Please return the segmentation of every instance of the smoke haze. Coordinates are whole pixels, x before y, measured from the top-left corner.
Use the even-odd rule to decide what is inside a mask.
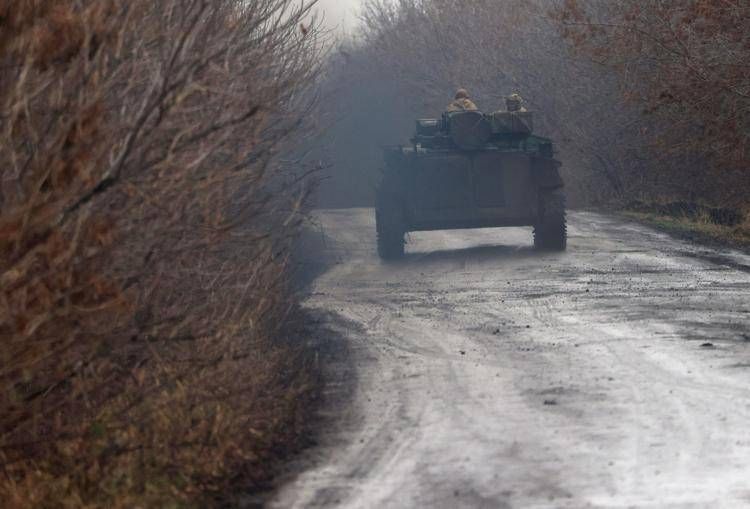
[[[326,26],[339,31],[351,30],[357,21],[357,13],[360,6],[360,0],[320,0],[318,5],[320,12],[324,13]]]

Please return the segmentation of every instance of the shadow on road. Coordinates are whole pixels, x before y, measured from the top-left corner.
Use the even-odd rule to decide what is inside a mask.
[[[530,258],[539,258],[550,254],[537,251],[531,246],[503,245],[492,245],[484,244],[471,247],[447,250],[442,250],[422,252],[408,252],[402,260],[393,263],[404,264],[410,264],[416,262],[421,264],[434,262],[438,263],[445,262],[458,262],[469,261],[476,262],[506,260],[518,260]]]
[[[339,262],[340,255],[334,254],[330,248],[330,238],[321,227],[313,225],[306,225],[302,230],[292,257],[292,276],[291,280],[293,290],[305,295],[309,293],[311,286],[315,279]]]

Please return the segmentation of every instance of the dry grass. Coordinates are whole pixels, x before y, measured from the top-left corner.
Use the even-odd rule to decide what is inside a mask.
[[[678,217],[651,213],[626,211],[622,214],[630,218],[676,235],[680,237],[687,238],[701,242],[717,243],[737,247],[750,248],[750,221],[746,220],[737,226],[725,226],[714,223],[708,216],[694,217]]]
[[[268,477],[280,444],[290,444],[300,431],[299,410],[311,388],[304,358],[297,357],[286,325],[296,310],[287,286],[289,255],[300,221],[309,182],[299,165],[279,165],[278,152],[289,149],[289,137],[304,130],[321,47],[314,26],[302,35],[297,26],[309,16],[309,5],[287,0],[213,0],[0,1],[0,137],[0,282],[0,463],[0,496],[7,507],[154,506],[209,503],[209,495],[224,492],[237,478],[259,482]]]

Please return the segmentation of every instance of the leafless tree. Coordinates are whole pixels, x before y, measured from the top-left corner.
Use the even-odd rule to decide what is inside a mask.
[[[748,33],[750,7],[747,3],[721,0],[684,0],[679,2],[660,0],[605,2],[594,0],[568,0],[559,9],[556,17],[562,26],[564,35],[580,52],[599,64],[615,72],[624,95],[642,112],[641,120],[649,129],[648,145],[653,160],[652,171],[663,175],[664,185],[657,188],[657,192],[677,191],[696,200],[730,203],[744,208],[747,202],[744,190],[747,178],[750,114],[750,75],[745,64],[750,48]]]

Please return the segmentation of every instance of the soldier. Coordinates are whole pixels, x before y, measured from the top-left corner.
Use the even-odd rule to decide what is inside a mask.
[[[526,112],[527,110],[523,105],[523,99],[519,94],[515,93],[506,98],[506,106],[508,112]]]
[[[449,104],[446,109],[447,112],[470,111],[476,111],[478,110],[477,106],[473,103],[469,97],[468,91],[462,88],[457,91],[455,95],[454,101]]]

